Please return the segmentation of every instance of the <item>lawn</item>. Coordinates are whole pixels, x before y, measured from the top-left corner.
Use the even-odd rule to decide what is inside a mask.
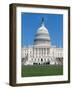
[[[58,75],[63,75],[63,66],[61,65],[35,65],[31,66],[27,65],[28,66],[22,66],[21,72],[21,76],[24,77],[38,76],[45,76]]]

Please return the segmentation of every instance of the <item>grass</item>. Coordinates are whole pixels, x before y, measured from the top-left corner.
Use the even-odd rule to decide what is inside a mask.
[[[45,76],[58,75],[63,75],[63,66],[61,65],[35,65],[31,66],[27,65],[28,66],[22,66],[21,75],[22,77],[26,77],[37,76]]]

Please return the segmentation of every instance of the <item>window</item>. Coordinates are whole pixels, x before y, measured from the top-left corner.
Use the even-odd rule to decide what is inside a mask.
[[[41,62],[43,62],[43,59],[41,57]]]

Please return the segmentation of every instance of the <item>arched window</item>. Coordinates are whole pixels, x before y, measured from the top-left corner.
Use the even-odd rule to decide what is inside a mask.
[[[36,62],[36,57],[35,60]]]
[[[38,60],[39,62],[39,57]]]
[[[43,62],[43,59],[41,57],[41,62]]]

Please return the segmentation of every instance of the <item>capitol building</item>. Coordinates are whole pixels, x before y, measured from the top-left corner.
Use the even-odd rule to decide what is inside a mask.
[[[54,65],[58,64],[56,65],[63,65],[63,48],[60,48],[56,46],[53,46],[51,43],[51,38],[49,34],[48,30],[45,25],[44,23],[44,19],[42,17],[42,22],[40,27],[38,28],[36,33],[35,36],[33,45],[30,45],[26,47],[27,46],[22,47],[21,50],[21,61],[22,65],[46,65],[44,64],[49,65],[49,64],[53,65],[56,64]]]

